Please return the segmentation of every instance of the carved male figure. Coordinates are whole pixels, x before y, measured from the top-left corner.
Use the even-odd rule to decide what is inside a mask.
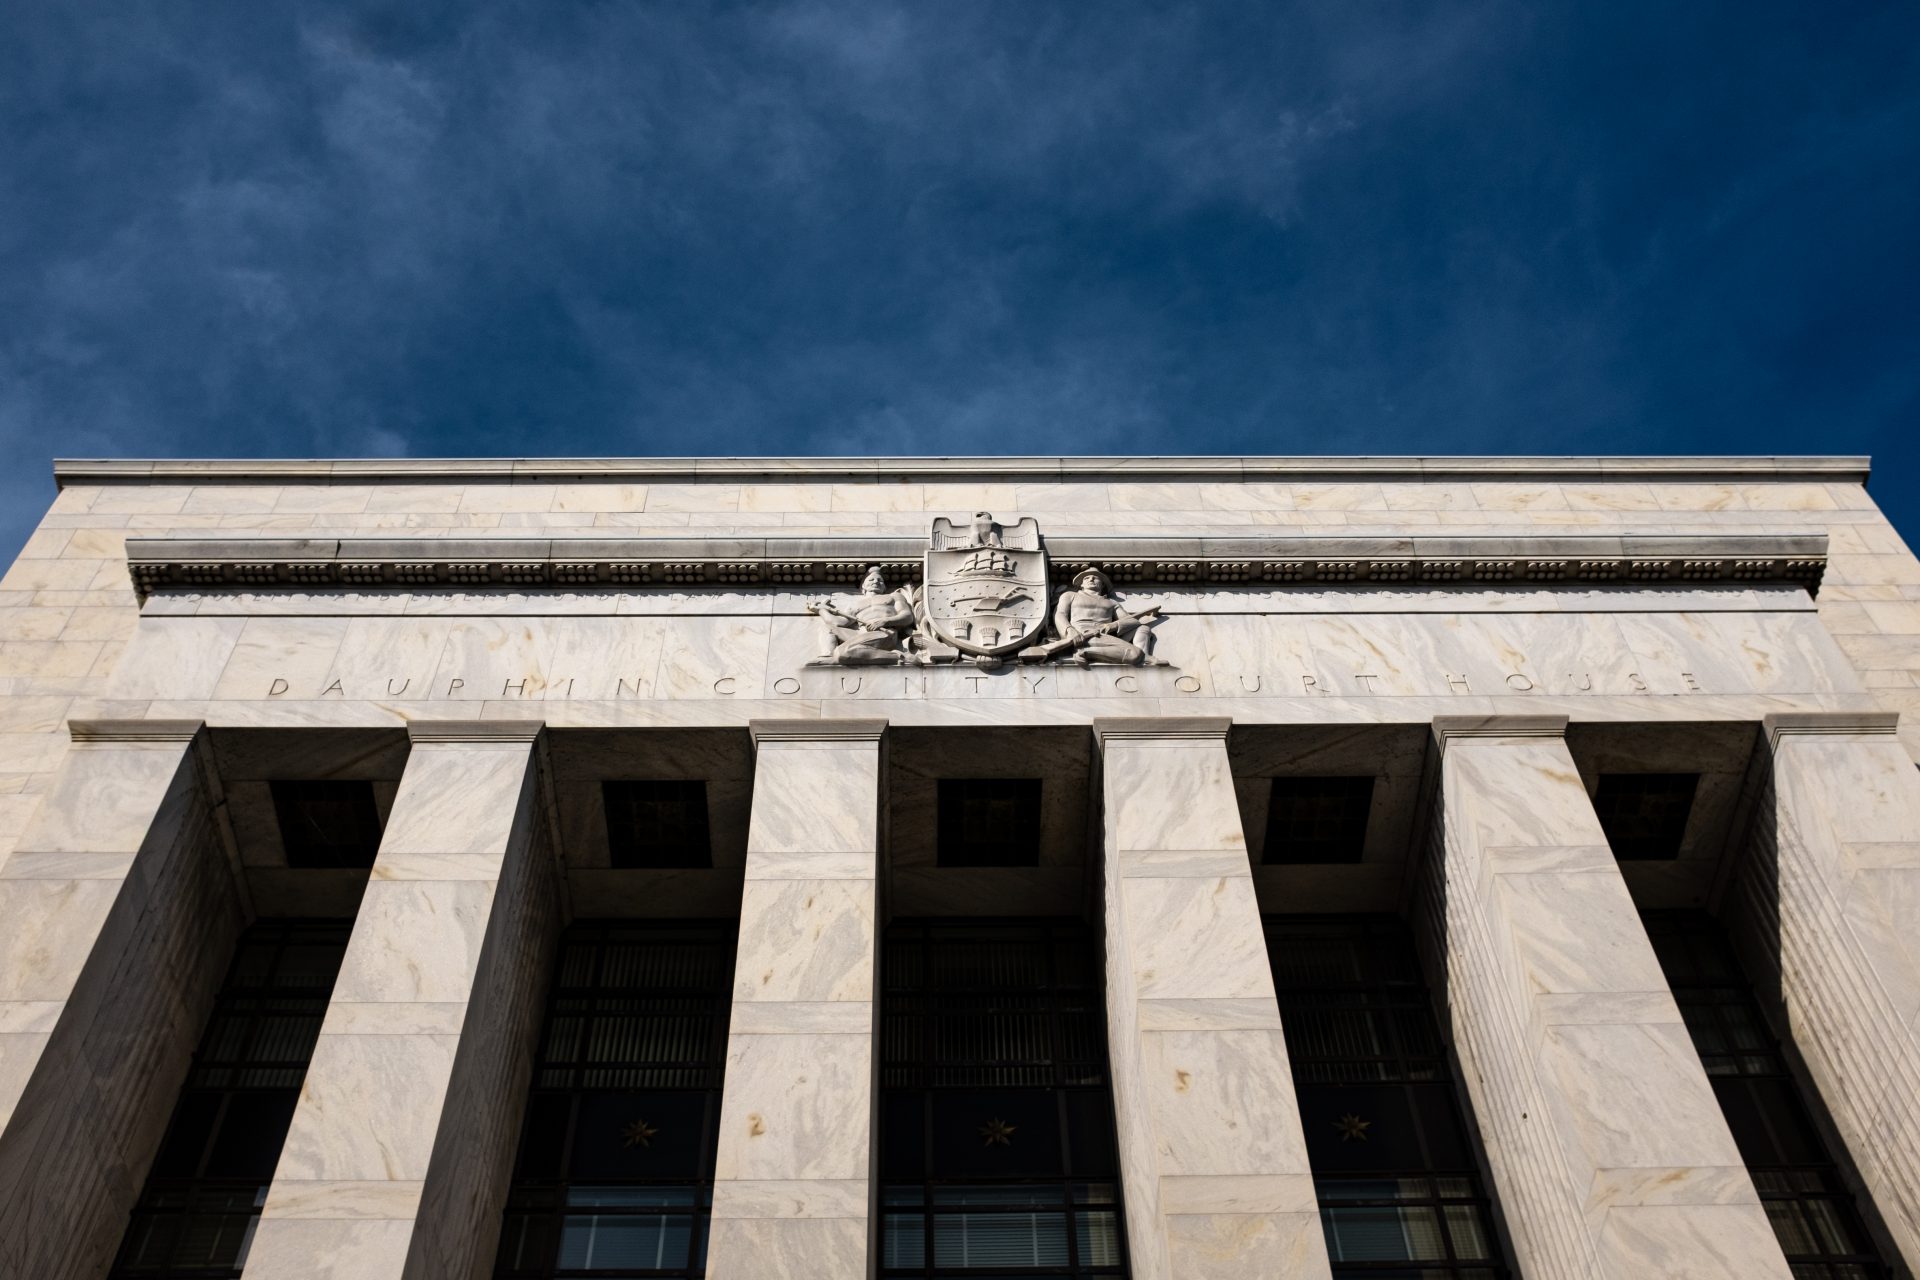
[[[1154,662],[1149,656],[1152,624],[1161,610],[1157,604],[1131,613],[1113,598],[1111,583],[1103,572],[1091,566],[1075,576],[1069,589],[1061,593],[1054,608],[1053,623],[1061,639],[1043,649],[1046,657],[1070,650],[1064,661],[1081,665],[1092,663],[1135,665]]]
[[[916,624],[912,588],[890,590],[879,567],[873,565],[865,576],[860,594],[842,593],[809,603],[807,608],[826,623],[823,661],[847,665],[897,665],[905,660],[904,643]]]

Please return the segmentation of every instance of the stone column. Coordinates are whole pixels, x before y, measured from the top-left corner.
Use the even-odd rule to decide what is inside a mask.
[[[1093,725],[1103,756],[1107,1018],[1133,1280],[1226,1280],[1249,1276],[1325,1277],[1329,1266],[1226,747],[1227,719],[1096,719]]]
[[[560,917],[558,875],[537,764],[539,722],[414,722],[410,754],[246,1265],[247,1280],[422,1280],[491,1274]]]
[[[229,847],[219,829],[217,781],[197,761],[199,721],[76,721],[69,724],[74,746],[15,850],[0,868],[0,1276],[90,1280],[106,1272],[161,1139],[247,911]]]
[[[1788,1271],[1564,740],[1565,717],[1440,718],[1434,722],[1439,778],[1423,889],[1447,965],[1446,990],[1454,1041],[1520,1268],[1530,1280],[1562,1277],[1787,1279]]]
[[[708,1280],[858,1280],[871,1272],[878,862],[884,720],[751,721],[757,754],[718,1148]]]
[[[1728,918],[1758,986],[1773,984],[1797,1050],[1899,1252],[1910,1267],[1920,1271],[1920,775],[1898,739],[1895,713],[1777,714],[1766,719],[1772,774],[1760,802],[1754,847],[1748,851],[1732,895]]]

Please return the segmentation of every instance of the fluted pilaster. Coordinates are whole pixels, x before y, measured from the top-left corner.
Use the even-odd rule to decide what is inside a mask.
[[[1787,1280],[1786,1266],[1564,740],[1563,716],[1436,719],[1433,730],[1441,756],[1425,887],[1445,938],[1447,1000],[1456,1047],[1519,1264],[1528,1278],[1671,1277]]]

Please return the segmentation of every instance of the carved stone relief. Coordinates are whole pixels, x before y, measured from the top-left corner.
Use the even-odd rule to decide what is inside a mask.
[[[859,593],[834,594],[809,603],[808,609],[824,622],[823,655],[814,665],[896,665],[908,659],[917,623],[917,590],[911,587],[890,589],[880,567],[876,565],[868,570]]]
[[[1031,516],[1005,527],[980,511],[965,526],[936,516],[925,555],[923,585],[891,589],[878,565],[870,569],[859,592],[826,596],[807,605],[823,622],[822,655],[809,665],[927,665],[964,662],[990,668],[1007,662],[1167,666],[1152,656],[1152,628],[1160,617],[1160,605],[1130,608],[1116,597],[1110,579],[1097,566],[1086,567],[1055,595],[1037,523]]]

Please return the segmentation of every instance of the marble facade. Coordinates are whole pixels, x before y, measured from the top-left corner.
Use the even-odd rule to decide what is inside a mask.
[[[871,1221],[880,832],[881,746],[886,722],[877,720],[757,721],[750,727],[758,750],[714,1187],[714,1218],[707,1273],[716,1280],[861,1274],[866,1268]]]
[[[1125,1183],[1132,1274],[1138,1280],[1276,1275],[1324,1278],[1328,1265],[1299,1118],[1292,1104],[1288,1059],[1226,747],[1228,720],[1197,718],[1100,718],[1093,727],[1103,757],[1107,994],[1116,1112]]]
[[[875,1274],[879,943],[891,915],[1078,914],[1103,926],[1108,1037],[1131,1275],[1156,1280],[1331,1274],[1260,925],[1263,914],[1376,910],[1416,921],[1502,1223],[1506,1262],[1520,1277],[1788,1275],[1636,912],[1655,906],[1703,906],[1729,923],[1890,1260],[1920,1267],[1920,564],[1871,501],[1860,459],[1022,459],[59,463],[60,495],[0,583],[0,1275],[95,1280],[111,1265],[240,928],[257,916],[352,915],[352,938],[252,1243],[247,1277],[490,1276],[557,938],[569,920],[680,915],[740,922],[713,1182],[710,1277],[845,1280]],[[856,590],[867,565],[912,583],[934,519],[960,526],[981,509],[1038,527],[1057,588],[1098,562],[1126,601],[1159,604],[1150,663],[1079,666],[1041,659],[823,665],[817,599]],[[927,833],[940,777],[1050,778],[1040,865],[1008,873],[937,867]],[[1268,866],[1262,856],[1266,780],[1296,772],[1375,776],[1366,855],[1350,869]],[[267,780],[369,779],[386,823],[371,875],[291,871],[274,831]],[[620,776],[707,781],[713,866],[641,871],[613,867],[597,788]],[[1597,772],[1641,767],[1704,777],[1682,860],[1658,869],[1615,861],[1592,804]]]
[[[454,721],[416,724],[403,775],[248,1260],[248,1276],[368,1280],[471,1275],[490,1263],[532,1061],[532,1044],[558,924],[558,868],[534,765],[538,724]]]
[[[1557,717],[1439,718],[1433,723],[1439,757],[1426,885],[1443,931],[1455,1044],[1484,1134],[1488,1164],[1508,1214],[1519,1268],[1528,1276],[1789,1277],[1761,1208],[1563,737],[1567,722]]]
[[[1808,714],[1770,716],[1765,725],[1771,754],[1762,803],[1754,818],[1757,853],[1743,868],[1735,919],[1751,965],[1777,985],[1777,996],[1797,1031],[1796,1046],[1905,1257],[1920,1255],[1920,936],[1920,776],[1896,740],[1896,717],[1882,713],[1850,716]]]

